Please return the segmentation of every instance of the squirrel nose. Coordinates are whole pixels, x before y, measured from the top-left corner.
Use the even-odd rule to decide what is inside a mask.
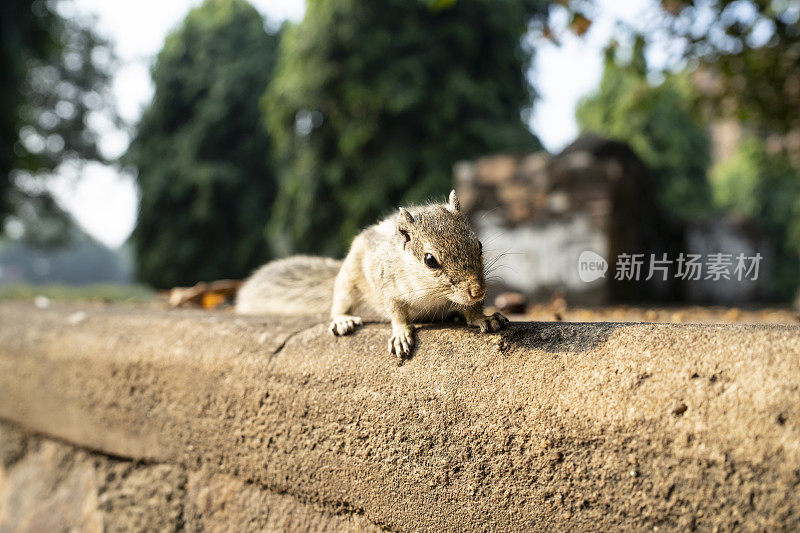
[[[486,287],[482,285],[471,285],[468,290],[470,297],[477,300],[484,297],[486,293]]]

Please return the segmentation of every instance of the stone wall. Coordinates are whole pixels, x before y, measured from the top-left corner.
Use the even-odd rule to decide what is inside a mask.
[[[498,265],[493,292],[515,290],[537,298],[547,299],[556,294],[565,294],[572,302],[588,304],[619,300],[645,300],[674,298],[675,289],[672,283],[631,283],[613,280],[613,259],[620,253],[656,253],[678,248],[680,236],[656,207],[647,168],[626,145],[595,137],[584,137],[553,158],[541,153],[520,157],[506,155],[494,156],[457,164],[454,169],[456,189],[465,212],[485,243],[486,263]],[[597,254],[612,265],[611,274],[591,282],[582,281],[578,274],[578,258],[585,250]]]
[[[355,513],[334,513],[322,506],[302,502],[290,495],[274,492],[209,467],[187,468],[177,464],[145,462],[93,452],[73,445],[28,433],[16,426],[0,423],[0,533],[20,531],[41,532],[72,531],[86,532],[217,531],[275,531],[359,532],[380,531],[379,527]]]
[[[552,158],[543,153],[522,156],[500,155],[457,164],[453,169],[456,189],[464,209],[484,244],[487,263],[493,266],[490,295],[507,290],[518,291],[535,299],[548,300],[559,294],[576,304],[597,304],[625,301],[681,301],[724,304],[764,301],[769,283],[769,243],[750,223],[722,218],[678,222],[660,210],[655,200],[655,177],[626,144],[586,135]],[[676,261],[681,253],[707,255],[721,253],[736,257],[740,252],[752,256],[760,252],[764,263],[758,279],[754,280],[689,280],[679,277]],[[615,279],[615,267],[621,254],[642,254],[644,262],[639,280]],[[584,252],[590,252],[608,266],[605,276],[588,281],[579,275],[579,259]],[[651,258],[662,259],[665,253],[672,262],[666,280],[657,275],[647,280]]]
[[[502,333],[482,335],[458,325],[431,325],[417,329],[417,351],[401,365],[385,352],[390,326],[370,323],[349,337],[332,338],[322,317],[242,319],[223,312],[173,311],[118,305],[59,305],[42,311],[27,303],[0,303],[0,531],[49,530],[57,524],[82,530],[245,530],[262,529],[440,531],[665,530],[797,530],[800,526],[800,356],[800,326],[691,325],[596,323],[516,323]]]
[[[683,299],[690,302],[701,303],[735,304],[745,302],[763,302],[769,294],[770,265],[772,252],[769,242],[752,225],[742,221],[726,218],[720,218],[715,220],[697,221],[688,224],[685,230],[685,244],[687,253],[700,255],[705,257],[718,252],[730,254],[733,262],[740,253],[749,258],[760,254],[763,258],[760,262],[760,271],[755,279],[747,276],[740,280],[734,274],[728,279],[703,279],[687,282],[683,288]]]

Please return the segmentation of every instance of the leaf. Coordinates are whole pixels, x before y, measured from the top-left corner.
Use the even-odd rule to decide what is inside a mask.
[[[569,26],[571,30],[574,33],[579,36],[583,36],[589,29],[592,23],[586,16],[581,13],[574,13],[571,21]]]
[[[217,307],[226,301],[225,296],[215,292],[208,292],[203,295],[201,305],[204,309],[213,309]]]

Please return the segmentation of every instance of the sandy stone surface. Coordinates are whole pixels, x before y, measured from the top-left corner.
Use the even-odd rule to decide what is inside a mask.
[[[618,305],[598,307],[568,307],[562,298],[557,298],[547,303],[537,304],[529,307],[525,313],[516,317],[520,320],[588,322],[606,321],[617,322],[643,322],[705,324],[775,324],[800,325],[800,311],[787,307],[761,307],[753,308],[698,306],[641,306]]]
[[[49,501],[37,495],[69,482],[79,496],[64,505],[89,509],[75,518],[109,527],[163,522],[177,529],[203,523],[209,529],[270,527],[275,529],[372,528],[399,530],[676,530],[798,530],[800,521],[800,327],[794,325],[745,325],[535,322],[516,323],[500,334],[481,335],[458,325],[425,326],[417,331],[418,351],[401,366],[384,352],[389,326],[372,323],[349,337],[332,338],[321,319],[239,318],[229,314],[111,306],[56,305],[43,311],[23,302],[0,304],[0,419],[7,421],[0,436],[0,528],[23,523],[8,500]],[[123,488],[114,489],[104,477],[110,466],[127,471]],[[52,457],[64,452],[75,460],[57,463]],[[62,482],[45,481],[53,470]],[[35,450],[19,442],[37,440]]]
[[[335,515],[301,502],[289,495],[276,494],[235,477],[214,472],[209,468],[193,471],[172,464],[148,464],[86,452],[66,444],[26,434],[16,427],[0,423],[0,533],[77,531],[84,532],[220,531],[315,531],[319,532],[378,531],[376,526],[360,516]]]

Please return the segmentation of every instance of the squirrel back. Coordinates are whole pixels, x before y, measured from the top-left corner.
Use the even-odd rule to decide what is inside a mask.
[[[342,261],[322,257],[304,256],[300,255],[273,261],[259,268],[247,279],[238,292],[235,309],[237,313],[246,315],[263,314],[296,316],[322,313],[328,315],[332,302],[334,282]]]

